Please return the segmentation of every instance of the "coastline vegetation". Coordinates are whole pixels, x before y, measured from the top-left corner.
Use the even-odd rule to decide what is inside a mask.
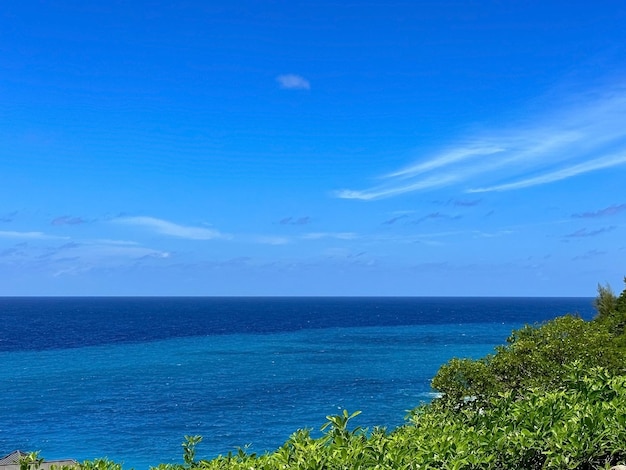
[[[498,347],[494,354],[477,360],[453,359],[441,367],[431,384],[441,395],[431,403],[419,406],[410,412],[404,425],[391,430],[385,428],[363,429],[353,424],[360,412],[328,416],[320,438],[312,437],[310,430],[298,430],[276,451],[258,455],[242,449],[210,460],[198,460],[194,449],[201,441],[201,436],[186,436],[183,445],[183,464],[160,464],[152,470],[285,469],[450,469],[606,469],[626,462],[626,289],[617,297],[608,286],[599,285],[595,305],[598,314],[592,321],[586,321],[575,315],[566,315],[540,325],[528,326],[513,332],[505,345]],[[78,463],[80,470],[122,470],[121,464],[104,459]],[[41,462],[37,454],[31,454],[32,461],[23,463],[20,470],[34,470]]]

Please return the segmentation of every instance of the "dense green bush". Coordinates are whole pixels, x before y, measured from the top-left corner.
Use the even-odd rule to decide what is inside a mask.
[[[497,347],[495,354],[476,360],[455,358],[441,367],[432,382],[432,387],[442,394],[435,406],[450,407],[485,406],[491,398],[506,391],[521,398],[531,391],[556,389],[564,379],[565,366],[579,360],[583,368],[603,367],[612,374],[622,374],[626,372],[626,288],[618,299],[608,286],[604,287],[599,285],[597,298],[594,303],[598,313],[594,321],[585,321],[574,315],[561,316],[542,325],[526,326],[512,333],[504,346]]]
[[[527,326],[514,332],[507,340],[507,345],[496,348],[496,353],[478,360],[454,359],[442,366],[432,381],[433,387],[443,394],[439,401],[445,406],[484,406],[489,399],[500,393],[509,392],[516,396],[523,396],[530,391],[539,389],[550,390],[556,388],[564,379],[566,365],[578,360],[584,368],[603,367],[615,374],[623,373],[624,369],[624,355],[613,346],[614,338],[605,324],[596,321],[587,322],[578,317],[569,315],[557,318],[538,327]]]

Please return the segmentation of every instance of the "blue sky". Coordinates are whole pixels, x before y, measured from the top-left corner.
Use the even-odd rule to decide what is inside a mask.
[[[2,4],[0,17],[0,295],[447,295],[593,296],[596,284],[609,282],[619,293],[626,270],[626,32],[626,7],[623,2],[411,1],[147,1],[23,0]]]

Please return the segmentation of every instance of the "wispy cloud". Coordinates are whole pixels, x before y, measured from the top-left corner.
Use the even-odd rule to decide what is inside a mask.
[[[618,205],[614,205],[592,212],[586,212],[577,214],[573,214],[572,217],[577,218],[597,218],[607,216],[613,216],[625,211],[626,211],[626,204],[622,204]]]
[[[123,217],[115,219],[114,222],[142,227],[164,235],[180,238],[194,240],[206,240],[230,238],[228,235],[223,234],[217,230],[201,227],[188,226],[176,224],[165,220],[147,216],[136,216],[132,217]]]
[[[410,184],[405,184],[394,186],[380,186],[366,190],[339,190],[334,193],[336,197],[344,199],[349,199],[372,200],[401,195],[406,193],[436,188],[449,185],[462,179],[461,175],[457,175],[449,174],[422,179]]]
[[[479,188],[470,189],[468,192],[477,193],[481,192],[504,191],[518,189],[555,182],[575,176],[593,171],[612,167],[626,163],[626,148],[623,153],[595,159],[529,178],[509,183]]]
[[[87,223],[87,221],[81,217],[63,216],[62,216],[54,218],[51,222],[51,225],[78,225],[82,224]]]
[[[294,74],[282,74],[284,75],[279,75],[276,79],[280,87],[280,88],[294,90],[310,90],[310,82],[302,76]]]
[[[92,242],[96,244],[110,245],[131,246],[135,246],[139,245],[139,243],[134,241],[125,240],[103,239],[97,239]]]
[[[449,203],[456,207],[471,207],[476,206],[481,203],[482,199],[466,200],[458,200],[454,199],[456,200],[450,200]]]
[[[167,251],[157,250],[146,247],[130,245],[122,243],[101,243],[91,242],[67,244],[54,250],[49,250],[40,257],[40,261],[45,261],[47,268],[54,270],[53,276],[76,275],[99,269],[112,269],[124,266],[136,266],[148,263],[161,263],[171,258],[171,253]]]
[[[131,244],[121,241],[88,240],[81,242],[64,244],[51,252],[56,258],[61,255],[65,258],[72,257],[86,261],[92,262],[97,260],[100,264],[103,260],[123,259],[134,260],[145,258],[156,258],[163,259],[171,257],[171,253],[166,251],[157,250],[135,244]]]
[[[571,259],[575,261],[582,260],[586,260],[596,258],[600,256],[602,256],[606,254],[606,252],[597,250],[594,249],[589,251],[582,255],[575,256],[575,257]]]
[[[60,244],[51,243],[48,236],[45,243],[37,243],[42,237],[32,237],[26,240],[0,252],[0,265],[11,266],[17,269],[34,269],[39,272],[47,272],[55,276],[66,274],[77,274],[86,272],[96,269],[104,269],[134,266],[147,263],[161,263],[171,257],[171,252],[141,246],[132,242],[109,240],[88,240],[64,242]]]
[[[4,214],[0,215],[0,222],[3,222],[8,223],[14,221],[18,213],[17,211],[13,211],[13,212],[6,214]]]
[[[351,232],[313,232],[302,235],[301,239],[310,240],[329,239],[349,240],[353,240],[358,238],[358,234]]]
[[[291,217],[286,217],[280,220],[278,224],[285,225],[307,225],[311,223],[311,217],[307,216],[303,217],[295,217],[289,216]]]
[[[3,238],[26,239],[48,239],[52,240],[57,239],[57,240],[64,239],[68,239],[68,237],[64,237],[58,236],[48,235],[42,232],[36,231],[23,232],[19,231],[0,231],[0,237]]]
[[[555,112],[534,116],[529,121],[533,124],[519,124],[474,134],[463,140],[447,146],[439,153],[425,156],[415,163],[381,176],[383,183],[363,190],[345,189],[333,193],[337,198],[371,200],[402,195],[407,193],[437,189],[454,185],[468,193],[480,193],[515,190],[552,183],[596,171],[604,170],[626,164],[626,96],[626,88],[614,88],[600,97],[581,93],[576,105],[562,107]]]
[[[454,148],[444,152],[431,159],[388,174],[386,177],[392,178],[396,177],[403,178],[407,178],[419,175],[454,163],[477,158],[481,156],[497,154],[505,151],[505,149],[500,147],[496,147],[489,145],[477,145],[468,147]]]
[[[609,226],[611,227],[606,227],[595,230],[589,230],[585,228],[576,231],[564,236],[567,238],[576,238],[591,237],[599,235],[615,230],[618,227],[614,226]]]
[[[439,212],[434,212],[432,213],[431,213],[421,217],[413,222],[413,223],[418,224],[428,220],[442,219],[451,220],[456,220],[461,218],[461,216],[457,215],[453,216],[445,214],[443,214]]]
[[[290,239],[286,237],[266,235],[256,236],[251,239],[252,242],[260,244],[277,246],[281,245],[285,245],[291,243]]]
[[[383,225],[392,225],[396,223],[401,220],[410,217],[406,214],[402,214],[393,217],[383,222]]]
[[[505,229],[494,232],[473,231],[475,237],[478,238],[492,238],[504,236],[509,235],[515,233],[515,231],[513,230],[512,230]]]

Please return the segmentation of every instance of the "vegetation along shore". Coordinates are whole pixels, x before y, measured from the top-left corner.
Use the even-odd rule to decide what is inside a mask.
[[[504,469],[606,469],[626,463],[626,288],[618,296],[607,286],[599,285],[595,305],[597,314],[593,320],[586,321],[573,314],[560,317],[540,325],[527,326],[512,333],[506,343],[489,356],[479,359],[453,359],[441,367],[432,382],[433,388],[441,394],[431,403],[419,406],[410,412],[404,425],[394,429],[379,428],[363,429],[358,426],[359,411],[328,416],[321,437],[312,437],[310,430],[298,430],[276,451],[259,455],[247,452],[245,448],[210,460],[196,459],[196,446],[201,443],[202,436],[184,436],[182,464],[159,464],[154,470],[231,469]],[[75,464],[80,470],[122,470],[122,465],[105,458]],[[19,466],[20,470],[35,470],[44,462],[37,452],[23,455]],[[58,470],[68,470],[69,466],[60,466]]]

